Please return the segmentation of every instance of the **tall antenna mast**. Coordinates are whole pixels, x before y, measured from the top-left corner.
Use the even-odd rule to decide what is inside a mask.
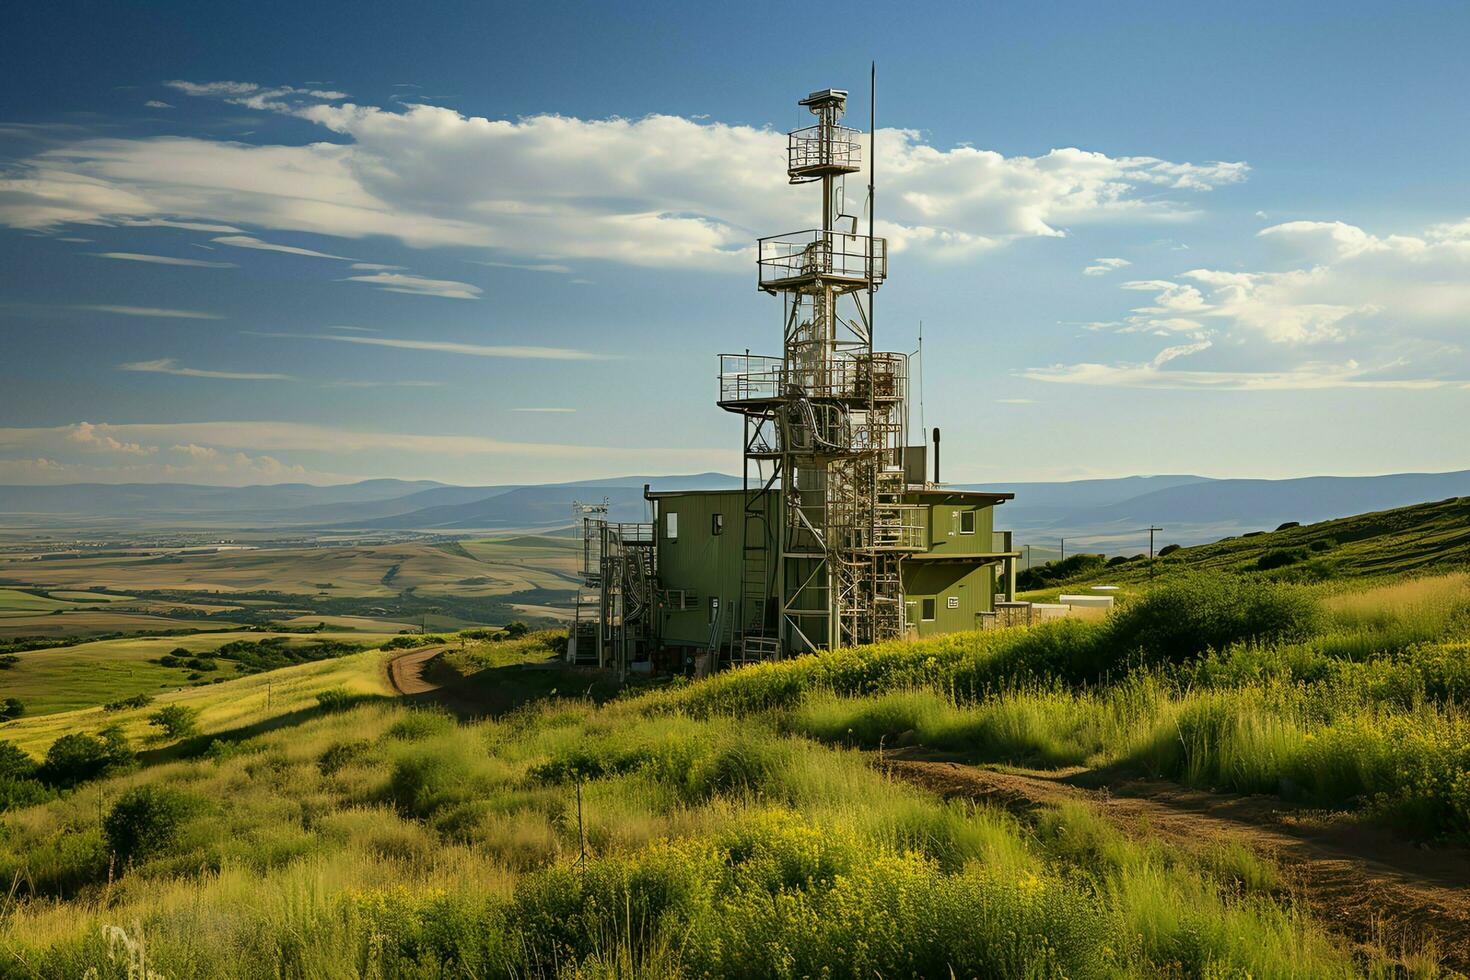
[[[894,638],[903,635],[905,616],[900,566],[903,556],[928,546],[917,504],[906,504],[907,482],[903,455],[909,421],[909,354],[874,351],[874,298],[887,273],[887,243],[875,234],[875,140],[840,124],[849,96],[843,89],[822,89],[799,101],[818,121],[789,133],[787,174],[790,182],[821,187],[821,224],[819,228],[761,239],[758,245],[758,288],[783,300],[783,347],[781,357],[722,354],[719,405],[745,417],[744,536],[737,663]],[[843,213],[845,176],[862,172],[862,143],[869,143],[868,234],[860,234],[857,217]],[[870,63],[870,126],[875,123],[876,62]]]

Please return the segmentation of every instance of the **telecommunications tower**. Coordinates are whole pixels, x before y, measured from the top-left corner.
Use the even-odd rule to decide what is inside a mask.
[[[783,300],[783,351],[781,355],[721,354],[719,405],[744,417],[744,497],[741,590],[731,659],[738,663],[895,638],[904,634],[904,599],[900,568],[904,554],[924,550],[924,526],[914,505],[906,505],[907,355],[873,349],[873,297],[887,274],[886,240],[873,236],[871,158],[865,235],[848,207],[845,177],[862,171],[862,133],[840,125],[848,92],[825,88],[800,101],[818,120],[815,124],[789,133],[787,171],[791,184],[817,184],[821,193],[821,227],[760,239],[758,250],[758,288]]]

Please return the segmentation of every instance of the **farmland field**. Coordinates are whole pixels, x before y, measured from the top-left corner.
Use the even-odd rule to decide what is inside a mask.
[[[527,535],[462,542],[242,548],[219,550],[170,549],[151,554],[129,550],[93,555],[85,551],[41,553],[18,548],[0,555],[0,636],[80,636],[128,632],[227,628],[233,626],[327,622],[328,626],[393,632],[420,627],[451,629],[503,622],[513,618],[562,620],[576,585],[577,548],[565,539]]]

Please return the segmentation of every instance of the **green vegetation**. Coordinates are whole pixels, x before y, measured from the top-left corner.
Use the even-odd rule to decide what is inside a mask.
[[[1229,844],[1167,845],[1080,802],[1016,813],[940,800],[875,769],[864,750],[919,745],[986,764],[1089,767],[1099,774],[1147,774],[1209,789],[1269,794],[1388,823],[1414,838],[1437,842],[1470,841],[1470,573],[1461,572],[1348,589],[1246,568],[1184,575],[1175,568],[1108,617],[846,650],[661,685],[597,703],[586,673],[555,668],[563,634],[505,629],[403,639],[448,647],[428,663],[499,717],[465,725],[440,709],[383,702],[382,651],[305,662],[116,708],[17,720],[1,730],[0,800],[0,879],[16,883],[0,914],[0,975],[193,976],[839,976],[1154,977],[1434,975],[1433,950],[1349,945],[1327,933],[1271,859]],[[200,732],[134,758],[153,718],[167,715]]]
[[[159,975],[200,977],[353,976],[679,975],[1096,976],[1358,975],[1363,964],[1337,949],[1307,915],[1275,895],[1271,868],[1227,874],[1215,852],[1183,852],[1131,841],[1082,806],[1046,810],[1032,827],[998,811],[945,804],[874,772],[860,755],[781,735],[773,717],[693,717],[641,699],[604,705],[555,703],[464,728],[437,712],[371,705],[256,737],[239,753],[154,767],[102,792],[115,799],[99,833],[93,801],[79,796],[29,810],[0,840],[0,875],[21,884],[0,927],[0,975],[126,975],[126,963],[107,952],[117,929]]]
[[[47,714],[103,705],[114,711],[137,698],[152,697],[184,687],[350,654],[392,639],[384,634],[354,634],[349,641],[320,634],[288,634],[225,632],[185,636],[133,637],[82,643],[50,643],[18,653],[5,675],[4,689],[23,701],[31,715]]]
[[[1156,575],[1213,571],[1264,577],[1272,580],[1313,583],[1463,569],[1470,563],[1470,497],[1452,499],[1302,526],[1288,521],[1272,532],[1258,532],[1190,548],[1162,548],[1153,567]],[[1133,559],[1109,568],[1100,556],[1079,555],[1037,566],[1018,576],[1018,587],[1025,590],[1083,587],[1099,580],[1122,585],[1146,583],[1150,574],[1148,560]]]

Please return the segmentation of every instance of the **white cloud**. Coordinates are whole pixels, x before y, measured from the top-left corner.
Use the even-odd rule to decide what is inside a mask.
[[[346,281],[367,283],[383,290],[413,295],[432,296],[461,299],[478,299],[483,291],[480,287],[457,281],[432,279],[405,273],[380,272],[367,275],[349,276]]]
[[[198,267],[219,268],[232,268],[236,267],[235,263],[198,260],[148,254],[124,252],[91,253],[104,258],[164,265]]]
[[[1129,260],[1116,257],[1095,258],[1094,263],[1084,268],[1083,274],[1090,276],[1102,276],[1119,269],[1124,268],[1132,264]]]
[[[155,99],[153,100],[149,100],[144,103],[145,107],[160,109],[171,109],[176,107],[164,101]]]
[[[405,267],[404,266],[364,262],[353,262],[349,268],[355,270],[378,271],[402,271]]]
[[[190,368],[182,366],[173,358],[165,358],[151,361],[131,362],[118,365],[118,370],[146,373],[157,373],[199,378],[230,380],[261,380],[280,381],[295,380],[292,376],[275,373],[237,372]]]
[[[207,449],[272,453],[304,452],[321,453],[364,453],[405,452],[439,456],[466,455],[504,457],[510,459],[605,459],[623,461],[634,455],[645,460],[692,466],[729,464],[732,455],[729,449],[643,447],[633,448],[603,444],[585,445],[516,442],[472,435],[417,434],[351,429],[292,422],[266,421],[215,421],[207,422],[80,424],[74,426],[0,428],[0,448],[24,450],[59,447],[46,455],[56,457],[82,426],[94,438],[137,447],[152,455],[162,447],[195,446]]]
[[[1169,363],[1210,348],[1210,342],[1165,348],[1148,362],[1103,364],[1083,363],[1028,369],[1018,373],[1024,378],[1043,382],[1148,389],[1208,389],[1230,391],[1316,390],[1349,388],[1366,389],[1425,390],[1447,388],[1470,389],[1470,380],[1458,379],[1393,377],[1387,373],[1403,365],[1391,364],[1376,368],[1365,367],[1352,360],[1339,363],[1308,362],[1289,369],[1253,371],[1171,369]]]
[[[418,340],[398,338],[351,336],[332,334],[304,334],[272,333],[261,336],[287,337],[416,350],[494,358],[560,360],[610,360],[613,356],[567,348],[505,345],[486,345],[456,342]]]
[[[346,257],[333,255],[310,249],[272,243],[247,235],[213,237],[212,242],[229,246],[278,252],[300,256],[348,261],[353,261]]]
[[[118,453],[129,455],[150,455],[157,452],[157,447],[145,446],[137,442],[127,442],[119,440],[103,431],[99,431],[99,427],[84,421],[61,430],[62,437],[68,446],[94,452]]]
[[[1125,319],[1092,324],[1095,330],[1191,338],[1194,346],[1168,347],[1151,361],[1092,362],[1032,369],[1024,375],[1035,380],[1137,387],[1212,387],[1233,390],[1345,388],[1420,390],[1464,387],[1470,368],[1463,342],[1465,325],[1470,322],[1470,220],[1435,224],[1418,235],[1377,235],[1345,222],[1294,221],[1271,226],[1257,233],[1287,268],[1281,271],[1189,270],[1172,278],[1122,282],[1121,289],[1154,293],[1153,304],[1134,308]],[[1210,351],[1198,370],[1183,370],[1169,361]]]
[[[331,102],[342,93],[235,82],[195,83],[170,83],[178,91],[299,116],[333,133],[336,139],[299,145],[258,145],[185,137],[80,140],[36,155],[0,181],[0,223],[43,229],[71,222],[112,223],[153,219],[211,221],[353,238],[385,234],[417,247],[449,245],[483,249],[489,260],[554,269],[572,260],[597,259],[642,266],[736,268],[749,261],[754,236],[789,228],[794,214],[811,211],[810,188],[790,188],[784,175],[785,136],[767,129],[667,116],[591,120],[545,115],[506,120],[467,116],[446,108],[414,104],[401,111]],[[1243,179],[1248,168],[1240,163],[1187,164],[1143,156],[1116,157],[1061,148],[1035,157],[1011,157],[967,146],[936,148],[908,129],[879,132],[880,226],[893,247],[956,257],[1029,236],[1062,236],[1068,225],[1090,221],[1180,218],[1191,212],[1179,199]],[[862,210],[862,188],[849,186],[848,210]]]
[[[163,308],[123,306],[119,305],[79,305],[76,309],[139,317],[216,320],[223,319],[222,315],[197,311]]]
[[[323,387],[368,388],[391,387],[420,388],[443,387],[448,383],[441,381],[419,380],[387,380],[383,381],[363,380],[343,380],[326,382]]]

